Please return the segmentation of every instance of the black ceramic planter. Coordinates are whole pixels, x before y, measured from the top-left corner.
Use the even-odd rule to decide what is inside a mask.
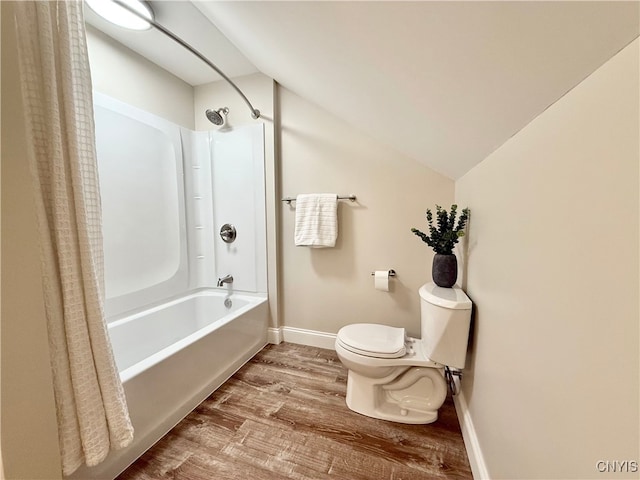
[[[432,266],[432,277],[437,286],[449,288],[453,286],[457,279],[457,257],[453,254],[435,254]]]

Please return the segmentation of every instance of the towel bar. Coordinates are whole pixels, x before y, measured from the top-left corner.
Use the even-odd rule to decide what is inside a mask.
[[[336,197],[340,200],[345,200],[356,201],[356,197],[357,198],[355,194],[351,194],[349,195],[339,195]],[[294,201],[297,199],[294,197],[286,197],[281,199],[282,202],[285,202],[290,205],[292,201]]]

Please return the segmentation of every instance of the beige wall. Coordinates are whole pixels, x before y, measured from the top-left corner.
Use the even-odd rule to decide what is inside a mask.
[[[420,285],[430,280],[431,250],[409,231],[411,227],[425,228],[424,211],[435,204],[450,205],[453,199],[453,181],[388,148],[373,138],[366,136],[322,109],[311,104],[284,88],[279,88],[282,127],[281,136],[281,190],[283,196],[294,196],[300,193],[320,193],[357,194],[357,202],[339,201],[338,241],[335,248],[317,249],[293,246],[295,205],[281,204],[281,231],[282,301],[284,326],[334,333],[345,324],[359,322],[384,323],[391,325],[407,327],[412,335],[419,335],[419,303],[417,291]],[[392,291],[388,293],[375,290],[370,272],[394,268],[399,276],[392,282]]]
[[[471,372],[463,380],[463,390],[491,478],[637,478],[638,474],[599,473],[595,464],[601,460],[639,460],[638,420],[639,347],[638,270],[639,186],[639,43],[637,39],[456,183],[456,202],[471,209],[466,287],[476,306],[475,331],[469,365]]]
[[[249,99],[253,106],[261,112],[261,118],[253,120],[249,108],[242,98],[223,80],[195,87],[194,104],[196,130],[209,130],[217,128],[205,117],[205,110],[229,107],[227,122],[230,127],[263,122],[265,127],[265,174],[267,253],[270,326],[275,328],[279,323],[280,314],[278,296],[279,291],[278,287],[279,269],[277,258],[278,242],[277,238],[278,212],[279,205],[276,178],[278,169],[277,150],[275,131],[277,127],[277,112],[275,96],[275,82],[261,73],[233,78],[234,82]]]
[[[61,478],[55,411],[43,300],[35,212],[26,155],[25,135],[20,100],[16,45],[14,34],[12,2],[1,2],[2,16],[2,90],[1,94],[2,130],[2,188],[1,206],[2,230],[1,248],[2,262],[1,310],[2,368],[1,385],[2,451],[4,471],[8,479],[51,479]]]
[[[101,32],[87,25],[87,40],[93,86],[95,90],[152,113],[190,129],[194,129],[193,87]]]

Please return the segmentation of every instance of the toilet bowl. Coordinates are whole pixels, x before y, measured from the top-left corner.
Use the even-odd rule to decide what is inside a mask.
[[[339,358],[348,370],[346,404],[352,411],[375,418],[409,424],[424,424],[436,421],[438,417],[438,410],[446,400],[447,384],[444,377],[445,366],[463,369],[465,360],[471,312],[471,302],[460,288],[441,288],[430,282],[419,289],[421,304],[421,338],[408,337],[403,328],[369,323],[352,324],[341,328],[336,337],[335,349]]]

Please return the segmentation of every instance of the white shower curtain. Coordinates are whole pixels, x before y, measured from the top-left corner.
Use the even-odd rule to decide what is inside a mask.
[[[103,313],[103,260],[100,201],[96,157],[91,83],[85,36],[82,1],[34,1],[16,2],[16,20],[23,99],[38,217],[43,275],[43,282],[63,473],[69,475],[84,463],[90,466],[100,463],[111,449],[127,446],[133,440],[133,430],[129,417],[123,389],[114,360]]]

